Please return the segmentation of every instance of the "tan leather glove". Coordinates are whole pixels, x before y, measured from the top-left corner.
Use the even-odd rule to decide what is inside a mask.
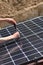
[[[19,32],[17,32],[9,36],[0,38],[0,43],[2,43],[9,40],[14,39],[20,37],[20,36]],[[2,21],[6,21],[10,23],[14,24],[14,25],[16,29],[16,21],[14,19],[10,18],[0,18],[0,23]]]

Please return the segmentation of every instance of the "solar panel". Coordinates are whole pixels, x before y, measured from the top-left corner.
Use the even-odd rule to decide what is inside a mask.
[[[39,16],[41,17],[37,17],[33,19],[25,21],[25,22],[18,23],[17,25],[17,29],[20,33],[21,37],[19,39],[15,40],[14,39],[7,42],[4,42],[6,43],[2,46],[0,46],[0,65],[20,65],[25,63],[29,63],[29,62],[37,60],[41,58],[43,58],[43,16]],[[5,37],[3,36],[8,36],[14,33],[15,32],[17,31],[14,30],[14,26],[9,26],[11,27],[7,27],[4,29],[0,30],[0,36]]]

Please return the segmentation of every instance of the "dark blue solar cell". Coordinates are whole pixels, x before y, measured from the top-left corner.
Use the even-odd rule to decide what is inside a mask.
[[[0,47],[0,52],[1,52],[7,49],[4,47]]]
[[[35,45],[40,44],[38,43],[43,43],[43,41],[39,39],[35,41],[32,41],[32,44]]]
[[[31,20],[33,21],[40,26],[43,27],[43,21],[41,20],[39,19],[41,18],[36,18],[38,19]]]
[[[39,37],[43,39],[43,32],[42,32],[37,35],[41,36]]]
[[[43,31],[42,33],[43,29],[43,20],[42,22],[43,18],[43,17],[40,17],[35,19],[29,20],[27,21],[23,23],[23,22],[19,24],[17,24],[17,28],[20,33],[20,35],[21,37],[16,40],[15,39],[7,41],[8,42],[4,42],[7,44],[2,46],[2,48],[0,45],[0,64],[3,65],[15,65],[13,64],[18,65],[31,61],[30,62],[32,61],[30,60],[40,59],[38,58],[42,57],[43,53]],[[14,27],[15,26],[11,26],[2,30],[0,30],[0,37],[3,36],[3,37],[8,36],[11,34],[12,34],[17,31]]]
[[[32,47],[32,46],[31,47],[27,47],[22,50],[25,52],[35,49]]]
[[[39,53],[36,53],[27,57],[31,60],[33,60],[41,57],[41,55]]]
[[[42,43],[38,42],[40,43],[34,46],[37,48],[38,48],[42,46],[43,46],[43,41]]]
[[[31,29],[31,31],[35,32],[36,33],[41,31],[43,30],[39,28],[41,27],[39,27],[33,23],[31,22],[33,21],[29,21],[28,24],[26,21],[25,25]],[[30,22],[30,23],[29,24],[29,22]]]
[[[5,51],[0,52],[0,56],[6,54],[7,53],[6,49]]]
[[[31,35],[33,36],[27,37],[30,42],[31,42],[35,41],[39,39],[36,35]]]
[[[13,56],[13,59],[16,60],[21,58],[25,56],[22,54],[24,53]]]
[[[22,27],[17,26],[19,27],[17,28],[24,34],[22,35],[28,36],[34,33],[30,32],[32,31],[28,29],[22,24],[21,23]]]
[[[15,61],[16,65],[20,65],[24,63],[28,62],[26,58],[23,58],[19,59]]]
[[[40,17],[43,21],[43,16],[41,17]]]
[[[2,37],[9,36],[9,34],[7,30],[5,29],[1,30],[0,29],[0,33]]]
[[[28,57],[29,56],[33,54],[38,52],[36,50],[32,50],[25,53]]]
[[[10,62],[12,60],[9,58],[7,58],[2,60],[1,59],[0,64],[3,64],[7,62]]]
[[[10,63],[6,63],[5,65],[14,65],[13,62],[8,62]]]
[[[38,49],[40,52],[43,51],[43,46],[42,46],[39,48]]]
[[[12,34],[16,32],[16,30],[14,26],[9,27],[8,29],[10,32]]]
[[[26,39],[27,38],[21,38],[23,39],[19,39],[17,42],[18,44],[24,46],[25,44],[25,47],[28,43],[28,46],[32,46],[30,44]]]
[[[11,52],[11,56],[15,56],[16,55],[21,54],[23,53],[19,50],[15,51],[13,51]]]

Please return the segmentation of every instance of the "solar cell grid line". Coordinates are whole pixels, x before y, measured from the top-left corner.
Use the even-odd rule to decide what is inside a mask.
[[[29,62],[29,60],[21,48],[18,44],[16,41],[16,43],[17,45],[24,55],[27,59]]]
[[[14,65],[12,61],[10,61],[0,65],[9,65],[10,64],[10,65]],[[11,64],[10,63],[11,63]]]
[[[19,39],[23,39],[26,38],[26,40],[29,41],[24,44],[23,44],[24,41],[23,40],[20,40],[23,41],[22,44],[24,45],[22,47],[19,47],[20,45],[19,45],[19,41],[16,41],[16,44],[18,46],[19,49],[22,49],[22,50],[25,54],[24,56],[19,57],[19,53],[16,55],[10,53],[10,54],[14,62],[15,62],[15,64],[19,65],[18,64],[25,63],[25,62],[28,62],[27,58],[29,59],[30,62],[32,60],[38,59],[38,58],[43,57],[43,41],[42,41],[43,39],[42,39],[42,36],[40,40],[40,35],[43,33],[43,29],[37,32],[34,32],[30,27],[29,28],[27,28],[28,26],[26,25],[27,26],[26,29],[29,29],[30,31],[32,31],[33,34],[25,36],[24,33],[21,31],[21,29],[17,28],[18,30],[24,36]],[[11,28],[8,27],[6,27],[8,34],[11,35],[14,32],[11,28],[13,28],[13,26],[11,26]],[[3,64],[3,63],[1,65],[8,65],[11,64],[11,65],[15,65],[13,64],[12,60]],[[31,37],[35,35],[37,39],[35,40],[30,41],[30,39]],[[9,52],[10,52],[8,47],[9,45],[6,45],[7,47],[6,49],[8,49]],[[20,23],[20,26],[22,24],[25,27],[24,23]],[[32,48],[32,50],[29,50],[28,47],[30,48],[31,47]],[[37,44],[33,44],[33,41],[34,43],[36,42]],[[31,46],[28,46],[29,43]],[[24,30],[22,26],[22,29]],[[10,31],[10,29],[13,31]],[[27,43],[27,46],[26,46],[26,43]],[[27,50],[24,50],[24,49],[27,49]],[[23,53],[20,53],[20,54],[23,54]],[[28,57],[25,57],[25,55]],[[30,38],[28,39],[29,36]],[[17,24],[19,26],[19,24]],[[18,57],[17,59],[16,57]],[[15,60],[14,58],[16,58]],[[32,22],[34,24],[34,23]],[[41,29],[41,28],[39,27]],[[25,32],[26,33],[26,31]],[[39,35],[37,36],[37,35]],[[39,40],[39,42],[38,41]],[[30,42],[28,43],[28,42]],[[8,59],[6,58],[6,59]],[[20,62],[22,62],[20,63]],[[39,18],[39,17],[38,17]],[[27,22],[26,23],[27,23]],[[38,26],[37,26],[38,27]],[[6,35],[5,35],[6,36]],[[39,37],[38,36],[39,36]],[[42,39],[42,40],[41,40]],[[12,40],[13,41],[13,40]],[[18,44],[18,45],[17,44]],[[18,46],[19,45],[19,46]],[[13,47],[12,47],[13,48]],[[3,52],[2,52],[3,53]],[[41,53],[41,54],[40,53]],[[8,57],[9,58],[9,57]],[[5,59],[5,58],[4,58]],[[23,61],[24,61],[24,62]]]
[[[40,52],[43,51],[43,46],[38,48],[40,51]]]
[[[29,20],[38,27],[40,27],[40,29],[43,29],[43,28],[36,23],[32,20]],[[40,18],[39,17],[39,19],[40,19]]]
[[[30,22],[33,22],[36,26],[40,26],[38,24],[33,21]],[[43,29],[41,26],[39,27],[42,29]],[[41,38],[39,39],[42,39],[43,42],[43,39]],[[37,36],[38,36],[38,35],[37,34]]]
[[[43,48],[43,46],[39,47],[38,46],[38,50],[40,51],[41,52]],[[39,49],[40,49],[41,50],[39,50]]]
[[[14,65],[16,65],[14,62],[14,61],[11,55],[10,54],[10,53],[6,45],[5,46],[5,47],[12,61]],[[7,29],[5,30],[9,33],[7,30]],[[1,36],[2,36],[2,35],[1,34]]]
[[[27,36],[25,37],[31,37],[36,35],[34,33],[33,35]],[[38,40],[40,41],[42,40],[39,40],[39,37],[36,41],[35,39],[34,42],[37,42]],[[20,38],[23,39],[25,38]],[[38,32],[38,34],[39,34],[39,33]],[[32,42],[33,42],[34,41],[32,41]]]
[[[1,33],[2,37],[9,36],[9,34],[7,30],[5,29],[1,30],[0,31],[0,35]]]
[[[36,48],[42,47],[43,45],[43,43],[41,43],[34,45]]]
[[[14,58],[13,56],[15,62],[16,61],[24,58],[26,57],[22,57],[15,60],[15,56]],[[18,56],[19,56],[19,55],[18,54]]]
[[[24,52],[27,52],[29,49],[29,52],[32,48],[33,51],[33,47],[27,46],[29,47],[22,48]]]
[[[12,25],[5,28],[8,30],[9,33],[9,29],[11,33],[11,34],[15,32],[17,30],[10,29],[11,28],[15,26]],[[22,37],[24,36],[22,35],[20,31],[21,38]],[[12,32],[12,30],[13,30],[13,31]]]
[[[40,23],[38,24],[42,29],[43,27],[43,20],[40,18],[39,17]]]
[[[43,21],[42,17],[39,17],[39,20]]]
[[[32,43],[27,39],[29,41],[30,45]],[[32,61],[31,57],[31,56],[27,58],[30,58]],[[37,51],[38,53],[39,54],[41,54],[39,52]],[[37,55],[36,53],[35,55],[32,56],[35,56],[36,55],[37,56]],[[35,50],[38,50],[37,49],[36,47]],[[32,47],[34,47],[33,44]],[[40,55],[39,55],[38,56],[40,57]],[[37,59],[36,57],[34,58]],[[22,34],[23,34],[23,33],[22,32]],[[34,57],[32,57],[32,58],[33,58]]]
[[[2,51],[1,53],[0,51],[0,56],[3,56],[5,53],[7,53],[7,51]],[[3,55],[2,55],[2,54],[3,54]]]
[[[36,34],[41,33],[39,32],[43,32],[43,29],[42,31],[36,32]],[[28,36],[34,35],[35,34],[32,34]],[[11,25],[10,27],[12,27]],[[8,28],[8,27],[7,26],[7,28]],[[20,31],[20,33],[21,33],[21,32]],[[23,38],[24,38],[24,37],[23,36]]]
[[[38,35],[35,34],[37,33],[35,33],[28,27],[26,26],[28,25],[22,24],[32,31],[35,35],[42,40]],[[40,52],[41,51],[38,51],[39,50],[35,47],[34,46],[32,43],[31,44],[34,48],[35,49],[36,49],[39,54],[42,56],[43,56]]]
[[[27,57],[21,48],[18,44],[17,41],[16,43],[18,47],[22,52],[23,53],[27,60],[28,61],[29,61],[28,57]],[[10,36],[11,34],[9,30]]]
[[[6,29],[10,35],[10,33],[9,31],[6,26]]]
[[[2,55],[0,59],[2,60],[0,60],[0,64],[4,64],[5,62],[5,60],[10,59],[9,61],[11,61],[10,57],[9,56],[5,57],[4,58],[4,54],[2,58]],[[3,62],[2,63],[2,61],[3,61]],[[7,60],[7,62],[8,62],[8,61]]]
[[[43,32],[43,31],[39,31],[41,32],[36,32],[36,34],[39,34]],[[35,34],[32,34],[27,36],[26,37],[29,37]],[[21,39],[25,38],[25,37],[21,37]]]
[[[11,59],[8,57],[6,58],[4,58],[0,60],[0,61],[1,63],[0,64],[2,64],[2,63],[4,64],[6,63],[4,62],[4,63],[2,61],[3,61],[7,60],[5,59],[10,59],[9,63],[10,61],[11,63]]]
[[[16,65],[8,49],[6,45],[5,47],[8,52],[8,54],[9,54],[12,61],[14,65]],[[11,35],[11,34],[7,28],[6,29],[10,35]]]
[[[6,49],[14,65],[16,65],[8,49],[6,45],[5,47]]]
[[[7,51],[5,50],[3,51],[1,51],[0,54],[4,52],[5,51]]]
[[[25,37],[23,33],[22,32],[23,35],[26,39],[36,51],[42,56],[42,54],[36,49],[38,48],[35,48],[33,44]],[[19,29],[19,31],[20,31],[20,30]]]
[[[42,38],[41,38],[35,33],[30,29],[39,39],[43,41]],[[22,24],[24,25],[28,28],[30,28],[26,26],[28,25]]]
[[[36,46],[41,45],[40,43],[36,44],[34,45]],[[32,50],[28,50],[30,51],[34,50],[33,48]],[[43,47],[43,46],[40,46],[42,47]],[[38,48],[40,48],[39,46]],[[23,49],[25,49],[24,47]],[[27,50],[26,52],[28,52]],[[29,45],[29,47],[30,47],[30,46]],[[26,46],[26,48],[27,48],[27,47]]]
[[[27,53],[27,56],[31,56],[37,54],[39,54],[35,52],[35,53],[28,55]]]
[[[32,33],[29,28],[29,30],[25,27],[22,24],[17,27],[25,34],[25,36],[28,36],[26,35],[28,33],[28,35],[31,35]],[[21,25],[22,25],[22,26]]]
[[[1,46],[0,51],[1,52],[6,51],[5,47],[2,48]]]
[[[43,21],[43,17],[39,17],[41,18],[39,19]]]
[[[0,65],[2,64],[6,64],[12,61],[11,60],[10,58],[6,58],[8,59],[4,59],[4,60],[0,62]]]
[[[36,17],[29,20],[30,19],[23,21],[25,22],[22,22],[18,23],[18,25],[22,23],[27,22],[34,19],[41,17],[41,16],[37,17]],[[43,17],[43,16],[42,15],[42,17]]]

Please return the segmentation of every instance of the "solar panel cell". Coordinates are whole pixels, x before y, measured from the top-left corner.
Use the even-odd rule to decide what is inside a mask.
[[[1,52],[7,49],[4,48],[6,47],[0,47],[0,52]]]
[[[39,51],[43,51],[43,46],[40,46],[42,47],[38,48]]]
[[[18,42],[19,45],[23,45],[21,46],[23,47],[27,46],[28,43],[28,46],[31,46],[27,40],[25,39],[27,38],[21,38],[23,39],[19,39]]]
[[[40,43],[40,44],[43,43],[42,40],[39,39],[31,43],[34,45],[36,45]]]
[[[28,29],[22,24],[20,24],[24,27],[18,27],[21,32],[26,36],[31,35],[33,33]]]
[[[15,56],[23,53],[19,50],[17,51],[14,51],[10,53],[12,54],[10,55]]]
[[[43,46],[43,43],[40,43],[34,46],[37,48],[38,48],[42,46]]]
[[[33,30],[35,33],[42,31],[43,30],[39,28],[41,27],[36,26],[33,22],[32,24],[32,20],[31,22],[30,20],[31,24],[28,24],[26,21],[25,25],[29,27],[29,29]]]
[[[19,65],[24,63],[28,61],[27,60],[26,58],[22,58],[20,59],[16,61],[15,60],[16,65]]]
[[[27,50],[26,55],[29,56],[33,54],[38,52],[35,50],[30,50],[32,51],[28,51]]]
[[[40,52],[43,54],[43,51]]]
[[[3,37],[8,36],[9,36],[9,34],[7,30],[5,29],[1,30],[0,29],[0,33]]]
[[[27,47],[23,49],[24,52],[29,51],[35,48],[31,47]]]
[[[19,59],[24,57],[24,55],[23,54],[19,54],[15,56],[13,56],[13,58],[15,61]]]
[[[9,49],[13,48],[18,46],[14,43],[13,43],[9,45],[8,44],[8,49]]]
[[[36,53],[27,57],[31,60],[33,60],[41,57],[39,53]]]
[[[43,32],[42,32],[38,34],[43,40]]]
[[[0,60],[0,65],[3,64],[5,64],[7,61],[7,63],[11,61],[11,59],[9,58],[7,58],[5,59],[1,61]]]
[[[42,19],[40,20],[43,20],[43,16],[39,17]]]
[[[39,39],[36,35],[32,35],[34,36],[26,37],[32,42],[33,40],[33,42]]]
[[[5,65],[14,65],[13,62],[8,62],[10,63],[6,63]]]
[[[34,19],[30,20],[28,20],[24,22],[17,24],[17,30],[15,30],[14,26],[7,27],[4,29],[0,30],[0,36],[4,37],[12,34],[18,30],[20,33],[21,37],[19,39],[15,40],[14,39],[12,40],[7,41],[9,42],[5,42],[6,44],[2,46],[0,46],[0,64],[3,65],[19,65],[27,62],[31,62],[31,60],[33,60],[43,57],[43,16],[39,17],[38,17]]]
[[[31,46],[28,42],[27,44],[22,45],[22,48],[30,47]]]
[[[41,19],[37,18],[38,19],[34,19],[33,21],[40,26],[43,27],[43,21]]]
[[[4,51],[0,52],[0,58],[2,54],[3,55],[7,53],[7,51]]]
[[[7,28],[11,33],[12,35],[15,31],[16,33],[16,30],[14,26]]]

